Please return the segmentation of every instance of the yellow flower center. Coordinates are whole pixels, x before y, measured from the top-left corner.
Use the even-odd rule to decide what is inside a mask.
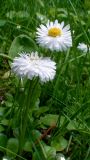
[[[61,30],[58,28],[54,27],[50,29],[49,28],[48,35],[54,37],[62,35],[62,30]]]

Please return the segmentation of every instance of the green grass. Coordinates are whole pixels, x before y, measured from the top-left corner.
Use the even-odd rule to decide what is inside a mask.
[[[65,0],[60,2],[60,0],[49,0],[51,1],[43,0],[26,0],[28,1],[20,0],[1,0],[0,17],[0,76],[1,80],[0,89],[1,93],[0,94],[1,103],[0,108],[0,134],[1,138],[0,143],[0,158],[7,157],[8,160],[10,159],[17,160],[23,159],[42,160],[59,160],[55,157],[60,153],[63,154],[67,160],[90,160],[90,52],[84,53],[76,48],[80,42],[87,43],[90,47],[90,4],[89,0]],[[37,101],[34,108],[29,111],[29,115],[24,109],[25,105],[23,104],[29,103],[25,98],[29,92],[26,87],[25,94],[23,91],[23,87],[26,82],[25,80],[23,85],[10,71],[10,57],[18,52],[21,48],[27,51],[31,50],[35,51],[36,49],[44,55],[50,56],[51,52],[40,47],[36,43],[36,29],[41,23],[45,24],[49,18],[53,22],[56,18],[60,22],[64,21],[66,24],[70,24],[72,34],[73,42],[73,47],[65,52],[53,52],[52,57],[56,61],[57,65],[57,72],[56,76],[54,80],[43,85],[37,86],[38,93],[35,92],[33,83],[31,84],[33,92],[29,95],[33,95],[34,99],[32,99],[32,106]],[[23,41],[21,44],[20,37],[16,38],[21,35],[24,35]],[[6,143],[4,140],[3,136],[6,136]],[[25,117],[25,113],[28,114],[27,118]],[[27,40],[27,36],[31,38]],[[14,138],[14,142],[13,142],[11,138]]]

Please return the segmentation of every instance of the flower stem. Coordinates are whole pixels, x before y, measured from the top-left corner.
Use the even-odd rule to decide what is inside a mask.
[[[30,113],[30,118],[32,118],[32,109],[34,106],[36,102],[36,101],[33,103],[32,103],[33,99],[34,94],[33,96],[33,94],[35,91],[37,87],[36,87],[38,83],[38,81],[28,81],[26,84],[25,90],[24,97],[23,96],[24,102],[22,108],[22,110],[20,114],[21,121],[20,122],[20,133],[19,137],[20,135],[19,140],[19,153],[21,153],[24,145],[25,143],[25,138],[28,125],[28,119],[29,121],[28,116]],[[33,104],[33,107],[32,105]]]

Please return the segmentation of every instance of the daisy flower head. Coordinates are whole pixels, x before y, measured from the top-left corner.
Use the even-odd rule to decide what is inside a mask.
[[[87,45],[83,43],[79,43],[78,47],[77,48],[83,52],[85,53],[89,51],[88,50],[90,51],[90,46],[89,49]]]
[[[12,71],[22,78],[25,77],[26,77],[31,80],[35,77],[39,77],[41,82],[46,82],[50,80],[53,80],[55,76],[56,70],[56,63],[53,61],[48,57],[47,58],[45,57],[39,57],[38,52],[31,52],[31,54],[25,53],[21,53],[20,56],[15,58],[11,66]]]
[[[41,24],[39,28],[37,28],[37,33],[36,31],[37,37],[36,39],[38,44],[42,47],[44,47],[50,49],[52,51],[66,51],[67,49],[68,48],[72,46],[72,39],[71,35],[70,26],[68,25],[64,26],[64,22],[60,23],[62,24],[58,23],[58,20],[56,20],[53,22],[48,21],[48,24],[47,22],[46,26],[42,24]]]

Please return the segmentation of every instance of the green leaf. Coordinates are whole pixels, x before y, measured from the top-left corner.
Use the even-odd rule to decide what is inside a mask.
[[[3,126],[1,124],[0,126],[0,132],[4,131],[5,130]]]
[[[5,134],[1,133],[0,134],[0,146],[2,147],[6,147],[7,141],[7,136]],[[1,147],[0,150],[0,151],[4,151]]]
[[[34,142],[38,140],[41,136],[41,133],[37,130],[32,130],[33,140]]]
[[[0,107],[0,116],[3,116],[5,109],[4,107]]]
[[[32,156],[33,156],[32,159],[33,160],[42,160],[41,156],[39,155],[38,151],[36,152],[34,152]]]
[[[66,139],[63,137],[59,135],[53,139],[51,143],[51,146],[55,148],[57,150],[55,151],[60,151],[64,150],[67,146],[68,143]]]
[[[79,126],[73,121],[69,122],[69,124],[67,125],[67,129],[70,130],[77,130],[75,129]]]
[[[85,0],[85,7],[89,9],[90,9],[90,0]]]
[[[34,114],[37,118],[38,117],[42,114],[48,111],[50,109],[46,106],[42,106],[38,108],[35,108],[34,112],[35,110]]]
[[[28,141],[26,141],[26,142],[23,149],[28,152],[32,152],[32,144]]]
[[[14,157],[16,156],[14,155],[18,152],[19,144],[18,139],[14,138],[10,138],[7,143],[7,149],[9,149],[11,152],[10,152],[7,150],[6,154],[8,154],[6,155],[10,157]],[[11,153],[12,152],[14,152],[15,154]]]
[[[13,97],[12,94],[11,94],[7,92],[6,94],[5,92],[5,97],[7,100],[8,101],[12,102],[13,101]]]
[[[39,5],[42,7],[44,7],[44,4],[42,0],[38,0]]]
[[[45,144],[44,149],[48,158],[48,160],[54,160],[56,155],[56,149],[53,147],[46,145]]]
[[[41,136],[41,132],[39,132],[39,131],[34,129],[34,131],[33,129],[30,135],[30,138],[34,139],[33,140],[33,142],[37,143]],[[23,149],[25,149],[23,150],[30,152],[28,151],[32,152],[32,142],[27,139]],[[31,137],[32,134],[33,137]]]
[[[0,27],[3,27],[6,23],[6,21],[2,19],[0,19]]]
[[[3,119],[1,122],[3,125],[8,126],[10,121],[6,119]]]
[[[46,115],[45,116],[40,118],[40,122],[44,124],[44,125],[51,126],[56,125],[57,121],[58,121],[58,117],[60,116],[52,114],[48,114]]]
[[[49,146],[42,142],[41,141],[40,146],[38,146],[39,155],[38,156],[38,152],[35,151],[33,155],[33,159],[31,160],[37,160],[46,159],[51,160],[55,160],[56,154],[56,149],[53,147]],[[42,158],[39,158],[40,157]]]
[[[18,57],[18,53],[25,52],[29,52],[38,50],[36,45],[32,38],[28,37],[30,36],[25,35],[21,34],[23,35],[20,35],[14,39],[9,50],[9,56],[12,58],[16,57],[17,55]]]
[[[2,77],[2,79],[8,79],[10,75],[10,71],[7,71],[7,73],[6,71]]]
[[[12,107],[13,103],[8,101],[5,102],[6,107]]]

